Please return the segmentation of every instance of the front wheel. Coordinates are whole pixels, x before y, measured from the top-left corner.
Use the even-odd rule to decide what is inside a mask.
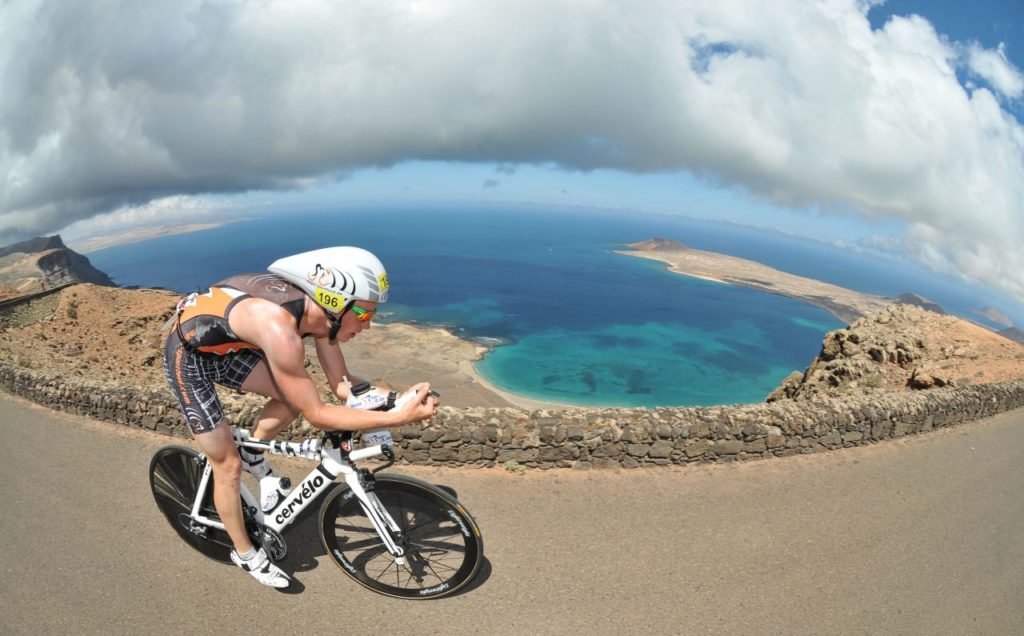
[[[483,545],[479,527],[456,499],[426,483],[403,475],[389,474],[376,476],[374,492],[401,530],[400,541],[405,550],[405,562],[401,563],[387,550],[352,490],[342,483],[328,494],[320,510],[321,539],[327,552],[345,573],[367,588],[384,595],[400,598],[420,599],[439,598],[453,593],[465,586],[478,572],[483,560]]]

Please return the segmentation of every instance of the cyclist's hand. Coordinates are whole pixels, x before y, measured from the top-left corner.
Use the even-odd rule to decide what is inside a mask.
[[[415,392],[416,396],[412,399],[410,399],[402,406],[401,413],[405,422],[418,422],[431,419],[436,412],[439,401],[435,396],[429,394],[430,388],[429,383],[420,383],[410,388],[407,392]]]

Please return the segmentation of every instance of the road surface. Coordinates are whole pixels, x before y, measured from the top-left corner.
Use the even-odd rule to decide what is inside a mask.
[[[400,601],[375,595],[349,580],[323,552],[310,514],[286,535],[291,550],[283,566],[296,580],[285,593],[264,588],[236,569],[207,560],[179,541],[152,502],[146,474],[150,455],[169,438],[57,413],[5,397],[0,400],[0,506],[0,634],[280,633],[401,634],[662,634],[717,633],[856,634],[1022,634],[1024,626],[1024,410],[915,438],[812,456],[720,466],[624,471],[538,471],[519,476],[503,469],[455,470],[405,467],[401,471],[453,488],[481,525],[488,562],[471,588],[454,598],[426,602]],[[306,465],[274,458],[278,471],[298,478]]]

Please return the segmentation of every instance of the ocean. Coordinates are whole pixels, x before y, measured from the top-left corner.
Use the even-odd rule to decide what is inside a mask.
[[[262,271],[280,256],[330,245],[349,244],[369,248],[385,262],[391,282],[390,300],[381,312],[383,321],[407,321],[446,326],[459,335],[494,347],[476,367],[493,384],[524,396],[578,405],[623,406],[714,405],[762,401],[791,371],[804,369],[819,349],[824,333],[844,325],[825,311],[788,298],[672,274],[661,263],[612,253],[615,249],[657,236],[680,241],[693,247],[753,259],[784,270],[871,293],[890,295],[912,292],[931,298],[957,314],[985,305],[978,292],[922,270],[878,262],[817,243],[738,226],[661,215],[592,210],[482,206],[368,207],[325,211],[281,213],[193,233],[160,237],[88,253],[91,262],[122,286],[161,287],[187,293],[239,272]]]

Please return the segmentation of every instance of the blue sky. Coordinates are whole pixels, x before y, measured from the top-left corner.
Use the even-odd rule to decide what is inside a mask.
[[[320,0],[187,0],[66,2],[25,0],[0,5],[0,207],[0,242],[56,231],[79,237],[141,225],[194,222],[266,211],[367,202],[499,201],[646,210],[755,225],[917,261],[944,273],[976,280],[1024,300],[1024,130],[1022,126],[1024,19],[1021,2],[981,2],[826,0],[726,1],[525,0],[521,3],[457,0],[334,3]]]

